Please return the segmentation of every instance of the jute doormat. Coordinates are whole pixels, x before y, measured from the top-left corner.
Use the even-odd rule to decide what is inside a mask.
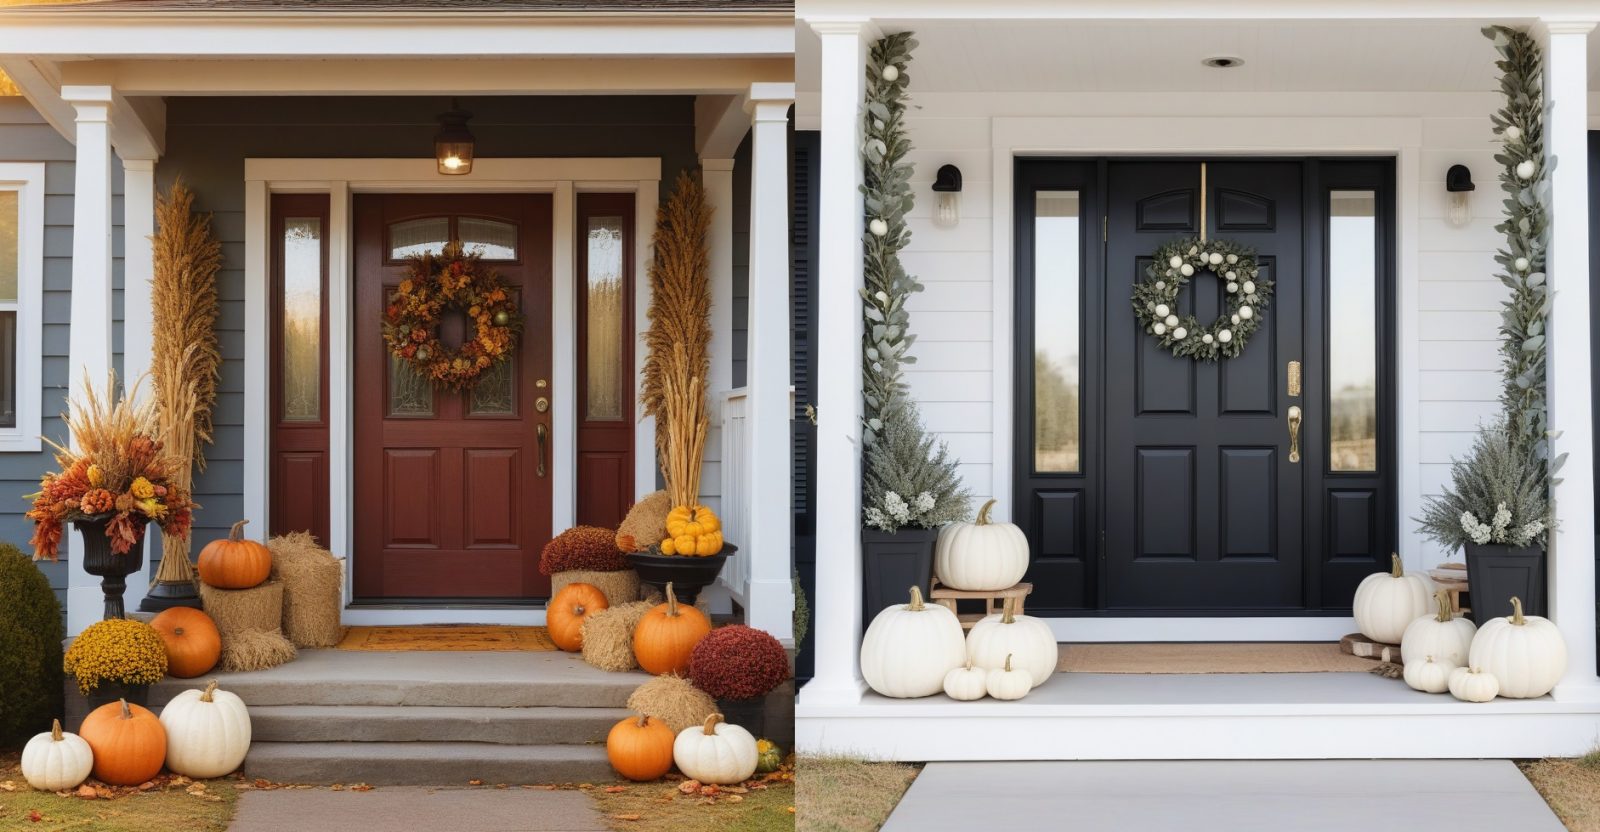
[[[417,626],[387,627],[351,626],[336,648],[344,650],[383,651],[517,651],[540,652],[557,650],[545,627],[523,626]]]
[[[1232,674],[1257,673],[1369,672],[1376,662],[1342,653],[1338,643],[1274,643],[1123,643],[1061,644],[1057,669],[1061,672],[1120,674]]]

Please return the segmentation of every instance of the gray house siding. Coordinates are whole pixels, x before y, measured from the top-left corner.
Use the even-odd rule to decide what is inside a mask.
[[[45,162],[44,309],[21,311],[43,314],[42,353],[42,435],[59,441],[65,438],[65,427],[59,416],[66,408],[66,392],[69,381],[68,361],[73,232],[75,148],[46,123],[23,97],[0,96],[0,162]],[[37,490],[40,475],[54,463],[47,448],[39,453],[0,453],[0,539],[25,551],[33,528],[23,515],[28,503],[22,497]],[[114,221],[114,344],[121,344],[122,297],[122,181],[119,164],[113,164]],[[64,607],[67,569],[65,558],[60,562],[39,564]],[[118,348],[114,360],[120,371],[121,356]]]

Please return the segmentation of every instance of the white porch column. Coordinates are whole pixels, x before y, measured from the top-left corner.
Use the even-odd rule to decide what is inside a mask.
[[[792,643],[793,594],[791,580],[793,525],[792,497],[790,331],[788,112],[794,100],[793,83],[753,83],[746,106],[752,118],[747,374],[748,403],[747,418],[751,472],[749,494],[750,571],[746,623]]]
[[[1551,226],[1547,272],[1558,303],[1552,308],[1547,372],[1550,422],[1554,453],[1569,456],[1552,494],[1559,522],[1550,544],[1549,563],[1550,614],[1565,638],[1569,659],[1567,674],[1553,692],[1556,699],[1600,701],[1600,681],[1596,678],[1595,547],[1592,398],[1587,145],[1587,38],[1596,21],[1544,21],[1541,26],[1545,46],[1546,152],[1560,161],[1550,173]]]
[[[875,28],[865,19],[808,21],[821,40],[821,104],[817,332],[819,372],[817,376],[817,516],[829,519],[816,527],[817,579],[813,600],[814,677],[801,691],[800,706],[804,708],[856,704],[864,688],[858,666],[863,582],[860,545],[862,375],[860,353],[862,336],[859,292],[863,284],[860,112],[865,92],[864,70],[867,41]]]
[[[113,272],[110,113],[114,95],[110,86],[63,86],[62,96],[76,111],[76,152],[68,375],[68,395],[77,401],[83,394],[85,381],[99,389],[104,385],[112,366],[112,302]],[[76,531],[67,529],[69,567],[68,602],[68,634],[74,635],[101,618],[103,607],[98,578],[82,570],[81,549]],[[138,585],[137,575],[129,583]]]

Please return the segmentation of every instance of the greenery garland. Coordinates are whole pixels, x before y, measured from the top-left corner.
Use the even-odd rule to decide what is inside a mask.
[[[1506,237],[1506,245],[1494,257],[1503,268],[1500,281],[1511,290],[1503,308],[1500,328],[1503,382],[1502,400],[1507,430],[1539,460],[1549,460],[1546,395],[1546,325],[1551,303],[1545,271],[1548,221],[1548,166],[1544,156],[1544,101],[1542,83],[1542,53],[1536,42],[1526,32],[1496,25],[1482,30],[1500,54],[1501,88],[1507,104],[1491,117],[1504,148],[1494,157],[1504,168],[1499,177],[1505,194],[1506,218],[1495,228]]]
[[[1131,303],[1143,329],[1176,356],[1210,361],[1238,356],[1259,326],[1272,293],[1273,282],[1260,276],[1254,250],[1226,240],[1190,238],[1171,241],[1157,249],[1146,271],[1146,280],[1135,284]],[[1209,271],[1225,282],[1226,312],[1206,327],[1193,315],[1178,315],[1178,296],[1193,276]]]

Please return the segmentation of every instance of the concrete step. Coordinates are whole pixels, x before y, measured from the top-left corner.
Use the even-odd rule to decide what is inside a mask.
[[[553,707],[500,708],[449,706],[276,705],[250,708],[254,742],[420,742],[489,743],[520,745],[568,745],[603,742],[612,726],[630,714],[625,708]]]
[[[612,781],[616,778],[609,765],[603,745],[511,745],[490,743],[404,742],[253,742],[243,767],[248,778],[263,778],[276,783],[402,785],[464,786],[474,779],[486,784],[556,784]]]

